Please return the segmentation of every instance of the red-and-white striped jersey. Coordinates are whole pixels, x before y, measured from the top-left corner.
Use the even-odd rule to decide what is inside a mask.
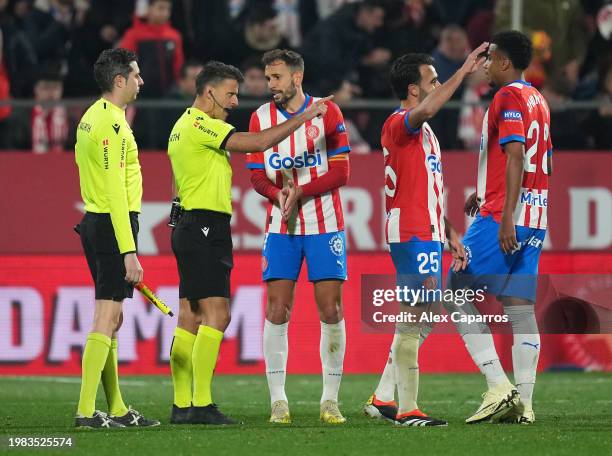
[[[263,152],[251,153],[247,155],[247,168],[252,169],[265,169],[267,177],[279,187],[283,187],[291,178],[296,185],[303,185],[328,172],[328,159],[338,154],[351,152],[342,113],[335,103],[327,101],[328,111],[322,118],[315,118],[306,122],[287,138],[274,147]],[[345,229],[339,189],[334,189],[320,195],[305,197],[298,204],[296,215],[286,223],[282,218],[280,208],[269,201],[266,225],[266,232],[305,235],[335,232]],[[272,103],[267,103],[258,108],[251,116],[249,131],[256,132],[282,123],[306,109],[309,105],[318,99],[307,95],[304,103],[298,112],[292,114]]]
[[[544,97],[528,83],[521,81],[515,81],[500,89],[494,97],[484,118],[483,123],[478,172],[478,195],[481,199],[480,214],[484,216],[490,215],[500,223],[505,198],[506,184],[506,156],[502,146],[513,141],[523,142],[525,146],[524,168],[521,188],[514,215],[515,225],[542,229],[547,228],[548,182],[548,166],[547,157],[552,151],[552,143],[550,135],[550,112]]]
[[[408,122],[408,111],[401,108],[389,116],[383,126],[381,138],[383,149],[385,168],[385,187],[387,219],[385,229],[387,243],[406,242],[415,236],[424,241],[429,240],[445,242],[444,205],[444,194],[440,147],[437,139],[429,125],[425,121],[419,129],[412,129]]]

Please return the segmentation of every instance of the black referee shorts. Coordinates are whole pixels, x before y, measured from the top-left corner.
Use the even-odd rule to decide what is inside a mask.
[[[95,213],[87,212],[80,223],[79,230],[82,244],[91,274],[95,284],[95,299],[120,301],[133,296],[133,286],[125,280],[125,271],[124,256],[120,253],[109,213]],[[134,240],[137,247],[137,236],[139,228],[137,212],[130,212],[130,221]]]
[[[180,280],[179,293],[179,298],[186,298],[191,301],[213,297],[230,297],[230,276],[233,265],[232,242],[230,226],[230,215],[215,211],[201,210],[191,210],[184,213],[172,233],[172,248],[177,261]]]

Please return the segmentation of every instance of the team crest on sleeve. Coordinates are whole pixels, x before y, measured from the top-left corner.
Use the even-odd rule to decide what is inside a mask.
[[[330,239],[329,243],[331,252],[335,255],[339,257],[343,255],[344,251],[344,244],[343,240],[340,236],[336,234]]]
[[[311,125],[306,128],[306,134],[309,139],[314,140],[319,136],[320,132],[319,128],[315,125]]]

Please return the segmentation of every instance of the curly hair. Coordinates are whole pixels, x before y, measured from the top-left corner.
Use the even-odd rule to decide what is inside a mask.
[[[515,69],[524,70],[528,67],[532,59],[533,49],[532,43],[529,37],[522,33],[514,30],[500,32],[494,35],[491,40],[491,43],[496,45],[499,50],[508,56]]]

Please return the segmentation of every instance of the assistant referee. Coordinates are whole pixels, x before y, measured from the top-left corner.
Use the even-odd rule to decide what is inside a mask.
[[[196,99],[177,121],[170,135],[168,150],[179,198],[185,211],[172,233],[172,246],[177,262],[180,279],[179,294],[181,299],[178,320],[171,351],[171,362],[174,390],[174,399],[171,422],[177,424],[231,424],[235,421],[221,413],[212,401],[210,387],[223,334],[230,321],[230,278],[233,262],[230,220],[232,212],[231,185],[232,172],[229,152],[247,152],[264,151],[279,143],[305,122],[326,112],[325,98],[314,103],[303,112],[274,127],[255,133],[238,133],[232,125],[225,122],[229,111],[238,105],[239,84],[244,78],[236,67],[213,61],[206,64],[196,79]]]
[[[94,76],[103,96],[88,108],[78,125],[75,152],[79,172],[81,193],[86,212],[78,228],[87,262],[95,284],[95,310],[93,327],[87,338],[82,359],[82,380],[75,426],[79,428],[103,428],[160,425],[159,421],[146,419],[138,411],[125,407],[118,384],[116,334],[122,322],[122,300],[133,295],[133,285],[143,279],[143,271],[137,257],[138,214],[141,208],[142,178],[136,142],[124,114],[128,104],[135,100],[143,83],[135,54],[125,49],[112,49],[101,52],[94,66]],[[95,410],[96,393],[101,379],[109,407],[109,414]]]

